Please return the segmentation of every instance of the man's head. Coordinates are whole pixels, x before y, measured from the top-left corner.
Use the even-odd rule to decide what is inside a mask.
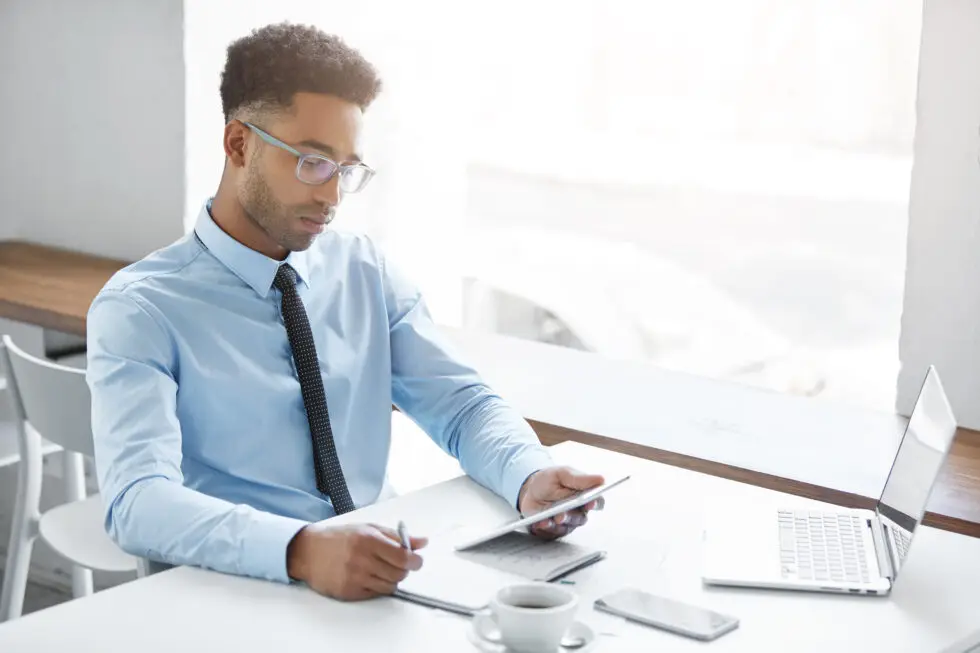
[[[268,240],[267,246],[287,251],[306,250],[330,220],[344,192],[352,190],[370,171],[353,169],[335,174],[325,183],[315,183],[334,170],[323,158],[309,158],[300,170],[298,153],[320,155],[341,166],[360,164],[359,140],[362,114],[380,91],[380,81],[372,65],[338,38],[306,25],[276,24],[258,30],[230,44],[220,86],[225,122],[226,179],[232,184],[238,200],[247,217]]]

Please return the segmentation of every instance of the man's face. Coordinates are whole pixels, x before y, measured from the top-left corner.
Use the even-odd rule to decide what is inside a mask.
[[[288,251],[305,251],[333,219],[342,197],[338,174],[322,185],[311,185],[301,182],[296,176],[298,157],[261,139],[258,134],[248,132],[245,164],[239,174],[237,188],[238,200],[249,218],[266,233],[273,242]],[[255,121],[256,126],[303,153],[321,154],[340,164],[360,162],[358,145],[361,127],[362,112],[359,106],[333,96],[300,92],[294,97],[292,110],[268,119],[268,124],[261,124],[261,118]]]

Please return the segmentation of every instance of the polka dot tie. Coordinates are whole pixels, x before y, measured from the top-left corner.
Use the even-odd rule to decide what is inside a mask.
[[[341,467],[334,443],[325,394],[309,320],[303,303],[296,289],[296,271],[287,264],[283,264],[278,269],[273,285],[282,292],[282,313],[300,385],[311,433],[317,487],[319,491],[329,496],[337,515],[355,510]]]

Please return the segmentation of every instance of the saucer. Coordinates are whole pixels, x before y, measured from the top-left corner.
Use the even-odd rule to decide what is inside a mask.
[[[568,648],[560,645],[552,651],[544,651],[540,653],[587,653],[595,648],[597,638],[595,633],[589,625],[580,621],[575,621],[568,630],[565,638],[580,638],[584,640],[584,644],[576,648]],[[486,614],[477,614],[471,621],[467,631],[467,639],[480,651],[484,653],[510,653],[512,649],[509,649],[501,643],[488,641],[480,635],[479,628],[481,620],[487,620],[491,617]]]

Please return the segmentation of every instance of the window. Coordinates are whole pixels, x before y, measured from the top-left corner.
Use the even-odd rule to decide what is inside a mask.
[[[477,7],[468,3],[335,3],[286,1],[268,5],[226,1],[187,5],[189,203],[193,214],[220,173],[218,77],[227,43],[255,26],[282,19],[309,22],[341,35],[380,67],[387,89],[367,116],[370,162],[380,171],[369,192],[356,197],[341,211],[340,226],[370,231],[421,285],[438,321],[489,330],[807,396],[821,396],[891,411],[895,402],[921,2],[798,0],[595,2],[576,0],[504,1]]]

